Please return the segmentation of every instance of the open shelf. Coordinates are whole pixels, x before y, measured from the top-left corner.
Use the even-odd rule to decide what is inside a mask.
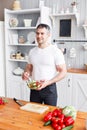
[[[75,13],[61,13],[63,14],[59,13],[58,14],[54,13],[56,14],[51,14],[50,16],[53,22],[55,22],[55,18],[58,17],[69,17],[67,16],[71,17],[75,17],[76,19],[77,26],[79,26],[79,13],[77,12]]]

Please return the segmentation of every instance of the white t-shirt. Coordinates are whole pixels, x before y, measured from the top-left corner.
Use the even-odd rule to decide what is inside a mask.
[[[56,69],[56,65],[64,64],[65,62],[63,54],[60,49],[59,49],[55,46],[53,45],[51,45],[47,47],[43,49],[42,49],[38,47],[36,47],[31,50],[30,49],[29,56],[29,61],[28,63],[33,65],[32,79],[37,80],[49,80],[53,78],[56,74],[57,73]]]

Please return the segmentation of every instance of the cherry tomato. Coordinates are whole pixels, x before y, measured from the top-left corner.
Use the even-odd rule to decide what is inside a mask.
[[[60,109],[58,109],[58,113],[57,111],[58,117],[62,114],[62,110]]]
[[[61,126],[58,125],[55,129],[56,130],[62,130]]]
[[[63,113],[62,112],[61,109],[57,109],[57,108],[53,110],[52,115],[52,116],[56,116],[54,117],[59,116]]]
[[[0,99],[0,105],[6,104],[5,103],[4,101],[1,97]]]
[[[46,122],[52,119],[52,112],[48,112],[44,117],[44,121]]]
[[[60,126],[63,124],[63,119],[59,118],[58,123]]]
[[[58,116],[58,109],[54,109],[52,113],[53,118],[54,117]]]
[[[62,124],[60,125],[62,129],[65,128],[65,124]]]
[[[36,82],[36,86],[41,86],[41,83],[37,81]]]
[[[58,125],[57,123],[56,123],[52,123],[52,126],[55,130]]]
[[[59,114],[61,115],[57,116],[63,120],[65,116],[64,114]]]
[[[51,121],[53,122],[51,123],[58,123],[59,119],[56,117],[52,117]]]

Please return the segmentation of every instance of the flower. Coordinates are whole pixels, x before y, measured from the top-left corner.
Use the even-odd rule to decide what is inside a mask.
[[[72,6],[74,6],[78,4],[75,0],[74,2],[71,3]]]

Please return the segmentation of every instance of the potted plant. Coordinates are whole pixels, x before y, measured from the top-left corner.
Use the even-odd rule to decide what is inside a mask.
[[[78,3],[75,1],[74,0],[71,4],[72,8],[73,8],[73,12],[76,13],[77,11],[77,7]]]

